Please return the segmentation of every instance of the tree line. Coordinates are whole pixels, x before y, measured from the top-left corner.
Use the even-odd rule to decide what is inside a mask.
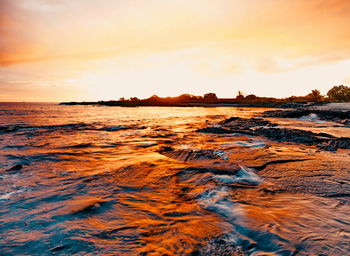
[[[245,96],[242,91],[238,91],[235,98],[218,98],[215,93],[208,93],[203,96],[197,96],[189,94],[183,94],[179,96],[175,97],[161,97],[154,95],[146,99],[139,99],[136,97],[132,97],[129,99],[121,98],[117,101],[110,101],[112,105],[114,103],[142,105],[162,105],[166,106],[170,105],[187,104],[193,103],[196,104],[205,103],[203,104],[228,103],[266,103],[270,102],[274,103],[295,102],[301,103],[312,102],[350,102],[350,87],[342,85],[332,87],[325,96],[321,94],[320,90],[316,89],[312,90],[311,92],[304,96],[291,96],[286,98],[280,99],[275,98],[271,97],[261,97],[251,94]]]
[[[350,102],[350,87],[342,85],[334,86],[328,91],[326,95],[322,95],[318,89],[313,90],[305,96],[292,96],[285,98],[260,97],[253,94],[245,95],[242,91],[238,91],[235,98],[218,98],[215,93],[207,93],[202,96],[197,96],[189,94],[185,94],[175,97],[161,97],[154,95],[145,99],[140,99],[136,97],[132,97],[128,99],[122,98],[118,100],[91,102],[64,102],[60,104],[69,105],[93,105],[98,104],[98,105],[121,106],[193,106],[207,104],[236,104],[265,105],[263,106],[284,103],[301,103],[314,102],[318,103],[336,102]]]

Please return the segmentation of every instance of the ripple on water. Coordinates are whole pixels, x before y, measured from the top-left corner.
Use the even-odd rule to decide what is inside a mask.
[[[265,147],[264,141],[248,135],[218,136],[190,132],[202,127],[203,116],[211,122],[228,115],[250,116],[248,112],[229,108],[206,109],[202,108],[181,109],[177,108],[108,108],[50,106],[36,111],[12,110],[3,114],[0,121],[10,123],[0,127],[1,141],[6,152],[0,155],[1,167],[6,170],[16,164],[23,164],[23,169],[0,173],[0,240],[1,254],[14,255],[216,255],[343,255],[349,255],[350,226],[348,216],[349,206],[336,204],[334,199],[282,193],[276,185],[266,183],[251,169],[231,161],[238,160],[231,146],[250,148],[249,152]],[[174,149],[157,153],[154,146],[170,146]]]

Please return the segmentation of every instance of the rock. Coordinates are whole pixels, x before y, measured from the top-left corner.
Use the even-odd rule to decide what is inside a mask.
[[[294,110],[286,110],[268,111],[264,112],[263,115],[265,117],[289,118],[300,118],[306,116],[312,115],[313,114],[317,115],[319,119],[328,121],[332,121],[340,123],[345,125],[349,125],[350,123],[350,111],[332,110],[326,110],[304,109],[296,109]]]
[[[157,151],[161,153],[163,152],[167,152],[174,151],[174,148],[173,148],[169,146],[164,146],[160,148],[161,149]]]
[[[219,123],[225,127],[232,127],[238,129],[242,128],[246,129],[247,128],[251,128],[261,126],[268,126],[270,127],[277,126],[277,124],[275,124],[267,120],[265,120],[261,118],[250,118],[250,119],[235,117],[231,117]]]
[[[348,142],[349,138],[338,139],[330,134],[324,133],[316,133],[309,131],[298,129],[278,128],[276,124],[261,118],[254,118],[246,119],[248,118],[231,117],[219,123],[220,127],[208,127],[196,130],[200,132],[219,134],[227,134],[238,133],[243,135],[258,136],[263,136],[269,139],[277,141],[291,142],[300,143],[308,145],[315,145],[325,150],[335,150],[338,148],[349,148]],[[291,111],[272,111],[277,115],[285,115],[298,116],[307,114],[309,110],[293,110]]]
[[[14,125],[4,126],[0,125],[0,134],[6,133],[15,132],[22,128],[26,128],[25,127]]]
[[[21,164],[17,164],[15,165],[6,171],[9,171],[7,172],[14,171],[18,171],[22,169],[23,167],[23,165]]]
[[[262,135],[270,139],[280,141],[294,142],[301,143],[309,145],[314,145],[320,143],[322,143],[328,140],[328,138],[325,138],[324,134],[319,134],[308,131],[296,129],[278,128],[259,128],[254,131],[257,135]]]
[[[118,125],[116,126],[112,126],[101,128],[101,130],[106,131],[116,131],[129,129],[129,127]]]
[[[288,118],[298,118],[309,115],[309,114],[313,113],[312,111],[303,109],[302,110],[298,109],[294,110],[283,110],[265,111],[263,114],[263,116],[267,117],[271,117]]]
[[[160,150],[158,152],[170,158],[171,158],[183,161],[209,160],[207,159],[214,160],[228,160],[227,156],[224,152],[216,150],[199,150],[183,149],[175,150],[174,148],[166,146],[167,147],[164,147]]]
[[[342,138],[338,138],[325,142],[321,145],[320,144],[320,148],[329,151],[335,151],[339,148],[344,149],[350,149],[350,138],[344,137],[340,137]]]
[[[208,133],[219,134],[226,134],[233,133],[233,131],[219,127],[208,127],[204,128],[196,130],[196,132]]]

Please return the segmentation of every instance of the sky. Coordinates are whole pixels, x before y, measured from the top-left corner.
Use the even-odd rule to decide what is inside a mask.
[[[232,98],[236,96],[238,90],[260,96],[287,97],[293,95],[305,95],[313,89],[318,89],[324,94],[332,87],[339,84],[350,85],[350,0],[73,0],[0,0],[0,101],[60,101],[105,100],[133,97],[145,98],[155,94],[162,96],[175,96],[185,93],[199,95],[213,91],[220,97]]]

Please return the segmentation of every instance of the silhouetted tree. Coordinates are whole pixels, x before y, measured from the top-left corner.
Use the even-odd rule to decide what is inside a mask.
[[[131,97],[130,100],[130,102],[135,103],[139,102],[140,100],[136,97]]]
[[[322,101],[323,97],[320,92],[319,90],[315,89],[313,90],[309,93],[309,94],[305,96],[306,100],[313,102],[318,102]]]
[[[245,98],[244,95],[245,94],[241,91],[238,91],[237,94],[236,98],[237,100],[241,100]]]
[[[193,95],[187,94],[183,94],[177,97],[176,98],[178,102],[182,103],[186,103],[191,102],[192,96]]]
[[[253,94],[249,94],[251,95],[248,95],[244,98],[248,100],[253,100],[257,99],[257,96]]]
[[[349,102],[350,100],[350,87],[342,85],[338,85],[340,86],[335,86],[328,91],[327,94],[330,100],[342,102]]]
[[[204,102],[217,102],[218,99],[215,93],[208,93],[204,95],[203,98]]]

